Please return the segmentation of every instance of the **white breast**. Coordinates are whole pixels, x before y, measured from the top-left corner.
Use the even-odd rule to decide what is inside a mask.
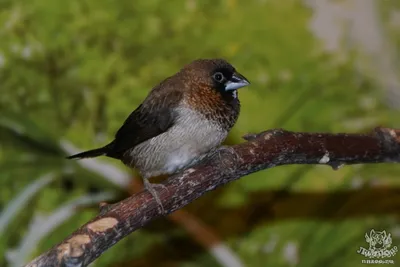
[[[170,153],[165,164],[165,168],[167,173],[173,173],[178,170],[188,165],[192,162],[193,158],[196,154],[197,153],[193,153],[189,150],[184,147],[183,147],[177,151]]]
[[[134,159],[134,164],[139,170],[144,177],[150,177],[162,174],[171,174],[187,166],[201,155],[218,146],[222,143],[227,136],[228,132],[220,127],[217,123],[209,121],[191,109],[185,108],[180,108],[175,111],[178,112],[178,121],[168,131],[153,138],[137,146],[130,154]]]

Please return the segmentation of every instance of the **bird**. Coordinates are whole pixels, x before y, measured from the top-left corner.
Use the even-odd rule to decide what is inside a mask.
[[[170,175],[192,166],[203,156],[220,146],[236,122],[240,112],[240,103],[237,90],[250,84],[249,80],[241,74],[227,61],[221,58],[197,59],[183,66],[178,72],[162,81],[156,86],[152,88],[147,96],[143,101],[126,119],[115,135],[113,140],[105,146],[66,157],[70,159],[79,159],[105,156],[119,160],[128,167],[137,169],[142,177],[145,188],[150,192],[164,213],[164,209],[155,187],[164,185],[151,183],[150,178],[162,175]]]

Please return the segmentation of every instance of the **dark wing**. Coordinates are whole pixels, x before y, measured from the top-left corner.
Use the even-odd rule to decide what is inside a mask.
[[[174,124],[176,117],[175,107],[176,107],[182,98],[182,92],[175,90],[168,90],[153,90],[151,97],[148,97],[137,109],[133,111],[125,121],[123,125],[117,132],[111,148],[107,155],[111,157],[120,158],[126,150],[130,149],[141,143],[166,131]]]

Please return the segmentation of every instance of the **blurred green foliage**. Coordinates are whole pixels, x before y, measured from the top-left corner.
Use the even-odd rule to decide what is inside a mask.
[[[350,54],[345,61],[325,52],[308,28],[311,11],[303,6],[302,1],[254,0],[244,2],[235,0],[213,1],[180,0],[167,2],[159,0],[125,1],[95,0],[32,0],[1,0],[0,9],[0,207],[5,208],[11,199],[35,179],[52,170],[58,178],[32,199],[28,207],[18,214],[0,239],[0,266],[7,266],[6,255],[21,242],[36,214],[52,212],[66,201],[89,192],[114,190],[125,198],[127,193],[65,159],[59,141],[66,138],[82,149],[95,147],[108,142],[129,113],[143,100],[150,88],[195,58],[224,57],[253,82],[251,87],[239,91],[243,111],[229,138],[229,143],[240,143],[242,135],[275,127],[296,131],[356,132],[367,131],[376,125],[399,126],[398,112],[386,108],[381,91],[375,82],[356,70]],[[219,232],[247,266],[350,266],[361,266],[362,256],[355,253],[360,246],[367,246],[363,235],[372,228],[396,231],[398,223],[391,215],[396,198],[390,203],[384,199],[370,199],[368,193],[353,204],[350,199],[338,199],[330,195],[336,191],[353,192],[359,187],[398,186],[399,165],[383,165],[347,166],[336,172],[325,166],[285,166],[252,174],[210,194],[212,203],[200,217]],[[216,214],[212,212],[213,207],[230,211],[246,207],[252,209],[251,195],[283,188],[293,194],[302,192],[326,194],[326,202],[311,202],[303,207],[292,206],[293,213],[310,208],[310,217],[297,218],[293,214],[288,220],[269,218],[268,222],[251,225],[250,218],[237,216],[236,221],[242,220],[245,227],[238,232],[223,232],[224,213]],[[96,266],[135,266],[153,250],[152,258],[157,258],[154,247],[170,248],[171,240],[182,239],[183,229],[168,230],[171,225],[167,224],[163,231],[150,228],[138,231],[121,241],[96,261]],[[27,260],[49,248],[97,213],[96,209],[83,209],[39,243]],[[198,248],[187,252],[179,259],[173,258],[177,266],[218,266],[217,262],[204,250]],[[372,203],[387,211],[386,215],[367,214],[359,218],[349,218],[353,212]],[[193,213],[204,207],[202,198],[189,206]],[[315,214],[339,214],[336,220],[315,218]],[[107,159],[101,159],[125,170],[121,163]],[[394,244],[400,245],[400,236],[393,236]],[[267,200],[265,213],[270,208]]]

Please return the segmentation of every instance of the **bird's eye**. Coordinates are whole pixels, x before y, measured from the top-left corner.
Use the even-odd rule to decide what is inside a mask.
[[[218,72],[213,75],[214,80],[220,83],[223,81],[224,81],[224,75],[220,72]]]

